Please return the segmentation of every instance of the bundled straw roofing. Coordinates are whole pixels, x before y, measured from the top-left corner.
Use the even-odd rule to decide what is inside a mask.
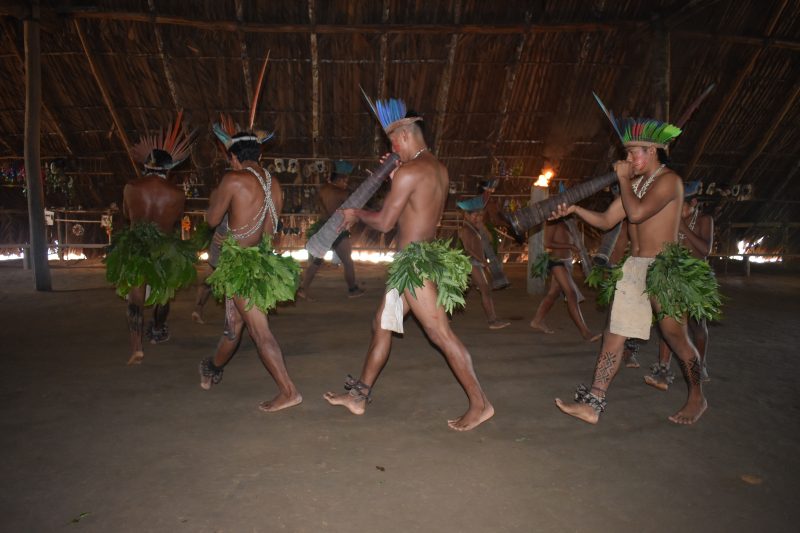
[[[718,222],[796,222],[800,160],[800,3],[786,0],[622,0],[450,1],[364,0],[121,0],[85,1],[43,0],[40,5],[43,97],[42,158],[64,158],[75,176],[83,205],[101,207],[118,200],[124,181],[136,175],[112,112],[131,142],[184,110],[187,124],[203,131],[197,152],[183,171],[213,175],[210,123],[223,111],[244,122],[260,62],[269,49],[271,57],[256,124],[277,129],[276,139],[266,146],[270,158],[350,158],[368,169],[387,146],[357,89],[361,84],[369,95],[401,97],[425,118],[426,135],[434,151],[446,162],[458,191],[472,193],[477,180],[498,171],[499,163],[523,176],[538,175],[544,165],[554,166],[560,178],[582,179],[605,171],[618,143],[590,95],[594,89],[618,115],[634,114],[676,119],[712,82],[716,87],[688,123],[670,154],[676,169],[686,178],[724,186],[753,185],[750,201],[719,201]],[[24,126],[23,19],[30,14],[29,2],[7,1],[0,7],[3,35],[0,50],[0,157],[21,164]],[[0,202],[9,208],[11,192],[3,191]],[[520,180],[509,176],[505,188]]]

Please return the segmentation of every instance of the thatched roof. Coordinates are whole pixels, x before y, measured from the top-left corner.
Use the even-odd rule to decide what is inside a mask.
[[[203,143],[210,144],[210,123],[223,111],[243,121],[259,66],[268,49],[272,55],[256,123],[276,128],[278,137],[267,149],[270,157],[351,158],[368,168],[387,147],[359,94],[359,84],[374,97],[400,96],[425,117],[429,143],[447,165],[460,191],[473,192],[475,180],[495,172],[499,161],[524,176],[537,175],[546,163],[556,164],[560,177],[581,179],[606,169],[616,140],[590,95],[594,89],[616,113],[677,117],[711,82],[717,86],[687,125],[671,153],[675,168],[687,179],[720,185],[753,184],[753,200],[721,203],[720,222],[796,222],[800,158],[800,3],[786,0],[529,1],[271,0],[172,1],[162,0],[41,1],[43,91],[42,158],[67,158],[68,170],[75,171],[83,206],[113,202],[134,171],[120,135],[115,130],[113,112],[130,140],[168,121],[182,107],[189,124],[203,128]],[[0,7],[4,34],[0,45],[0,158],[21,158],[23,153],[24,95],[22,24],[28,2],[16,1]],[[184,171],[211,163],[199,155]],[[110,102],[105,102],[99,86],[106,86]],[[0,200],[8,205],[7,191]]]

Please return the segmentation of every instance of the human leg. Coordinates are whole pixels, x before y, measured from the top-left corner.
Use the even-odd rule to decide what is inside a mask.
[[[701,363],[701,377],[704,382],[710,381],[708,374],[706,361],[708,338],[708,330],[707,321],[704,319],[699,322],[690,318],[688,320],[688,326],[691,339],[698,352]]]
[[[612,333],[607,329],[604,334],[601,349],[596,363],[591,390],[582,385],[578,387],[578,391],[575,396],[576,403],[567,403],[556,397],[555,403],[562,412],[591,424],[597,424],[601,412],[605,410],[605,399],[607,391],[614,377],[617,373],[621,365],[625,339],[626,337]]]
[[[570,273],[567,268],[559,267],[552,268],[552,276],[566,296],[569,314],[584,339],[591,342],[598,341],[603,334],[599,333],[595,334],[590,331],[586,324],[581,312],[575,285]]]
[[[666,341],[678,359],[688,387],[688,395],[686,403],[678,412],[668,418],[676,424],[691,424],[696,422],[702,415],[708,406],[702,390],[701,365],[697,350],[689,339],[686,325],[671,318],[666,317],[659,321],[659,327]]]
[[[353,414],[360,415],[364,413],[366,401],[380,373],[388,360],[392,341],[392,332],[381,328],[381,317],[386,301],[384,297],[373,319],[372,328],[372,335],[369,347],[359,379],[353,384],[349,378],[346,384],[347,393],[339,394],[332,392],[327,392],[322,396],[332,405],[340,405],[346,407]],[[407,315],[409,308],[406,298],[402,296],[403,304],[403,315]]]
[[[544,323],[544,318],[551,309],[561,293],[561,288],[554,276],[551,276],[550,286],[547,293],[540,303],[534,316],[530,323],[530,327],[545,333],[551,334],[555,332]]]
[[[141,286],[132,289],[129,293],[127,299],[127,310],[126,317],[128,325],[131,354],[127,363],[129,365],[141,364],[144,355],[142,346],[143,328],[143,315],[145,296],[145,287]]]
[[[165,342],[170,338],[169,330],[166,321],[170,309],[168,301],[166,304],[155,304],[153,312],[153,320],[148,329],[148,336],[152,345]]]
[[[284,358],[279,345],[270,329],[266,313],[255,307],[247,310],[247,301],[235,296],[234,301],[236,308],[256,346],[257,352],[263,364],[275,381],[279,391],[277,396],[271,400],[262,403],[259,408],[266,412],[274,412],[302,403],[302,398],[291,379],[286,368]]]
[[[363,295],[365,291],[358,287],[355,278],[354,263],[352,259],[352,245],[350,237],[345,237],[338,241],[334,249],[343,264],[344,278],[348,288],[348,297],[355,298]]]
[[[203,310],[211,294],[211,288],[205,281],[199,285],[196,292],[195,307],[191,315],[192,321],[200,324],[204,324],[203,314]]]
[[[311,256],[309,258],[309,263],[304,273],[303,279],[297,293],[300,298],[312,300],[312,299],[308,297],[308,290],[317,272],[323,263],[323,258],[318,258]]]
[[[672,351],[659,330],[660,334],[659,347],[659,361],[651,366],[651,371],[650,375],[645,375],[644,379],[645,383],[661,391],[667,391],[669,387],[674,381],[674,375],[670,370],[670,366],[672,355]]]
[[[219,342],[214,356],[204,359],[200,364],[201,388],[208,390],[214,385],[219,384],[222,378],[223,369],[233,356],[238,348],[241,340],[241,334],[244,327],[244,323],[238,309],[230,302],[226,301],[226,320],[225,327],[226,333],[222,335]]]
[[[458,431],[466,431],[476,427],[493,416],[494,409],[486,397],[475,374],[471,356],[463,344],[450,327],[448,318],[443,308],[437,305],[437,287],[429,280],[425,280],[422,287],[417,288],[414,295],[407,292],[406,301],[423,327],[430,340],[442,351],[455,377],[468,397],[469,405],[468,410],[461,416],[447,422],[451,428]]]
[[[483,309],[487,318],[490,329],[502,329],[511,323],[504,320],[498,320],[495,310],[491,293],[491,288],[488,282],[483,268],[476,265],[472,265],[471,278],[473,284],[477,289],[480,295]]]

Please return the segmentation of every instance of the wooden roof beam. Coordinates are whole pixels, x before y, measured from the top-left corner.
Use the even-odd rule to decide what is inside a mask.
[[[75,18],[74,23],[75,29],[80,41],[90,68],[91,72],[100,91],[120,139],[122,142],[137,177],[141,177],[141,171],[133,156],[130,142],[124,129],[121,121],[115,109],[108,89],[100,74],[99,70],[92,53],[89,48],[79,20]]]
[[[177,95],[176,84],[169,65],[160,28],[157,24],[153,24],[159,58],[160,58],[165,77],[176,114],[182,107],[179,102]],[[157,16],[154,0],[148,0],[148,7],[153,18]]]
[[[794,86],[791,92],[786,98],[783,105],[774,119],[770,128],[766,131],[757,145],[745,160],[739,167],[736,173],[728,185],[732,186],[738,184],[747,172],[752,164],[762,153],[764,149],[780,126],[781,122],[793,107],[800,94],[800,81],[797,81]]]
[[[753,52],[749,60],[739,72],[730,89],[720,105],[711,121],[707,124],[698,142],[693,155],[683,175],[685,179],[689,179],[705,149],[706,145],[714,132],[725,113],[737,96],[741,87],[751,72],[764,49],[763,47]],[[789,0],[783,0],[774,12],[768,24],[765,32],[765,36],[769,37],[777,24]]]

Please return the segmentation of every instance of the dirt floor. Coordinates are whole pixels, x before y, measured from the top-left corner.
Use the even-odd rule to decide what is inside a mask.
[[[270,319],[292,375],[306,400],[299,406],[273,415],[260,412],[256,406],[276,393],[248,338],[227,368],[222,384],[207,392],[198,387],[197,363],[214,349],[221,330],[222,308],[209,303],[206,326],[190,322],[194,289],[181,292],[172,306],[170,342],[145,348],[144,365],[129,368],[124,303],[104,281],[102,266],[85,262],[52,269],[53,293],[34,293],[31,273],[15,262],[0,263],[0,322],[3,377],[0,387],[0,445],[2,450],[0,503],[1,531],[373,532],[752,531],[796,531],[800,508],[797,504],[800,407],[797,397],[800,276],[757,274],[750,278],[731,274],[720,279],[727,299],[725,319],[711,328],[709,409],[696,427],[677,427],[666,420],[684,401],[685,387],[681,381],[665,394],[644,385],[641,378],[656,355],[654,341],[642,348],[642,370],[622,370],[611,389],[608,409],[597,427],[561,415],[552,398],[570,398],[577,383],[589,381],[598,347],[581,341],[562,304],[555,307],[548,320],[556,335],[535,334],[527,325],[540,298],[525,295],[523,268],[509,268],[512,288],[494,294],[499,314],[514,321],[507,330],[488,331],[476,292],[469,295],[467,311],[455,315],[452,326],[472,353],[477,372],[498,414],[473,432],[456,434],[445,421],[465,411],[466,399],[441,357],[411,319],[404,338],[395,338],[393,354],[363,418],[329,406],[321,397],[326,390],[341,391],[346,373],[358,374],[370,336],[370,320],[382,293],[385,266],[357,265],[358,275],[368,293],[359,299],[347,299],[340,269],[325,267],[311,288],[316,301],[282,307]],[[587,323],[599,330],[605,314],[585,304]]]

